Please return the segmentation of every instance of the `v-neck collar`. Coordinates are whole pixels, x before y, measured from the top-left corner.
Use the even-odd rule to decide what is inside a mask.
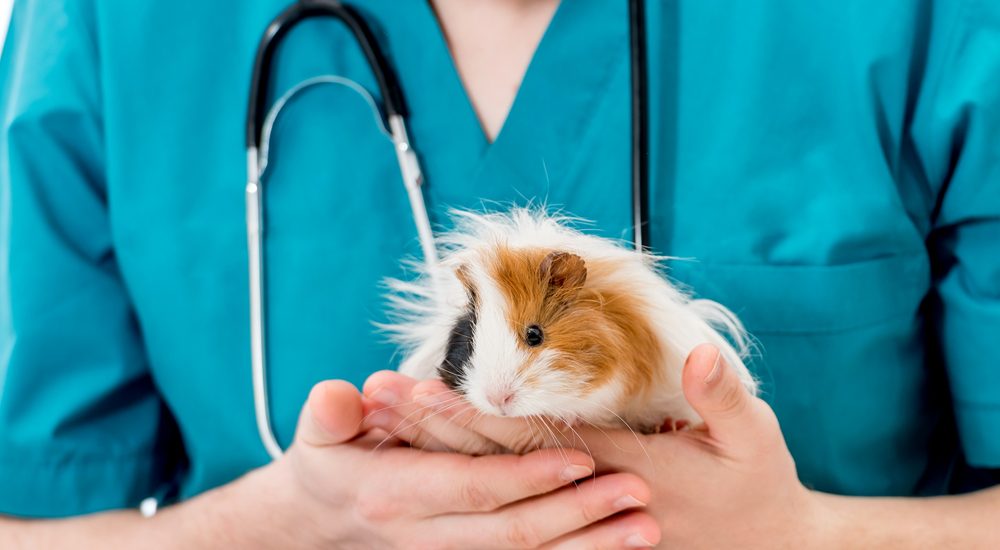
[[[588,0],[562,0],[533,54],[500,132],[492,143],[488,140],[458,72],[439,21],[427,1],[410,3],[409,17],[394,16],[385,36],[410,107],[410,124],[415,146],[424,164],[432,202],[445,207],[480,207],[480,203],[468,204],[470,195],[484,201],[545,201],[551,187],[567,185],[581,152],[575,143],[589,131],[596,112],[603,108],[610,84],[616,75],[627,70],[627,38],[626,11],[616,3]],[[402,6],[394,2],[382,8],[388,10]]]
[[[482,141],[485,145],[484,150],[490,148],[499,141],[502,140],[507,123],[519,102],[524,100],[522,92],[525,83],[530,78],[539,78],[533,75],[540,53],[544,51],[550,38],[550,31],[558,25],[560,14],[569,0],[560,0],[546,28],[538,42],[525,70],[513,99],[495,137],[491,141],[475,109],[475,105],[458,68],[455,58],[448,43],[447,34],[442,23],[436,14],[430,0],[425,0],[424,4],[434,22],[437,33],[437,38],[434,42],[435,49],[442,50],[447,61],[447,68],[451,74],[449,80],[458,83],[465,101],[463,105],[464,109],[474,117],[479,125]]]

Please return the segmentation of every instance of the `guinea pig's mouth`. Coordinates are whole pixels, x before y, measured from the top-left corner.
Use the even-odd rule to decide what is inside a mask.
[[[444,360],[438,368],[438,373],[444,383],[453,390],[459,393],[464,393],[462,387],[466,377],[468,366],[473,350],[473,346],[477,318],[476,311],[472,308],[457,320],[449,336]]]

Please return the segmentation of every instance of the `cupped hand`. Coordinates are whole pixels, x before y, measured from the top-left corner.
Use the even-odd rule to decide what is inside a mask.
[[[366,404],[356,389],[346,382],[330,381],[315,386],[301,415],[295,441],[284,457],[264,469],[271,471],[273,493],[265,497],[282,503],[288,511],[275,517],[295,517],[294,540],[301,544],[308,542],[317,547],[360,548],[529,548],[541,547],[610,548],[649,545],[646,541],[657,541],[660,534],[652,518],[640,510],[649,499],[649,486],[633,473],[593,476],[593,464],[588,454],[573,450],[541,450],[521,455],[472,456],[422,451],[387,439],[385,432],[363,428],[362,419]]]
[[[648,509],[661,528],[663,547],[704,548],[813,547],[825,540],[825,512],[816,496],[801,484],[772,408],[747,392],[732,369],[727,368],[715,347],[703,344],[690,353],[683,372],[684,395],[705,422],[690,429],[643,436],[624,429],[602,429],[586,426],[568,426],[550,422],[543,431],[536,421],[480,415],[436,381],[415,382],[382,372],[365,387],[374,396],[380,390],[398,392],[408,387],[417,405],[373,406],[372,424],[396,430],[399,437],[430,446],[487,450],[494,445],[519,453],[552,446],[581,450],[593,456],[599,472],[630,472],[649,482],[653,496]],[[469,439],[455,442],[467,433]]]

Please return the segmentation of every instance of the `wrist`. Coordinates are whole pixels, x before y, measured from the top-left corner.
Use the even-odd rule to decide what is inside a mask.
[[[247,473],[239,479],[204,493],[190,500],[163,510],[148,521],[154,532],[157,546],[165,548],[191,547],[286,548],[310,548],[319,546],[318,542],[310,537],[316,530],[305,528],[301,508],[295,506],[292,481],[286,478],[287,469],[275,462]]]
[[[850,528],[852,523],[847,516],[842,497],[816,491],[807,490],[809,497],[809,505],[805,513],[805,532],[809,534],[807,547],[818,549],[837,549],[850,546],[848,538],[848,533],[852,532]],[[855,533],[858,525],[854,525]]]

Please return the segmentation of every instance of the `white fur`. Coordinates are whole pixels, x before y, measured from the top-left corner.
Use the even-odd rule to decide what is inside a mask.
[[[516,208],[507,213],[482,214],[456,210],[456,229],[438,237],[441,261],[433,274],[423,270],[414,282],[389,280],[394,323],[383,326],[407,354],[399,371],[418,378],[432,378],[445,356],[448,336],[457,319],[467,310],[469,298],[454,269],[464,264],[480,296],[471,367],[463,388],[470,402],[484,412],[514,416],[547,415],[569,420],[579,419],[603,425],[619,424],[623,420],[635,427],[658,426],[664,418],[700,420],[681,395],[681,372],[685,358],[696,345],[707,342],[719,347],[727,364],[736,371],[749,391],[756,393],[756,383],[742,361],[748,350],[747,339],[740,321],[727,309],[712,301],[694,299],[668,282],[656,269],[663,258],[637,252],[613,241],[585,234],[569,227],[571,220],[540,211]],[[524,368],[529,356],[520,349],[506,319],[506,305],[501,293],[484,268],[484,255],[501,244],[511,248],[542,248],[575,253],[587,262],[602,260],[621,266],[603,281],[588,280],[587,285],[605,283],[632,290],[660,342],[665,358],[659,377],[643,395],[623,396],[624,380],[617,378],[595,390],[557,370],[548,367],[556,351],[544,351],[533,365]],[[518,397],[503,412],[488,401],[488,393],[507,389],[515,391]],[[533,378],[530,385],[523,384],[526,376]]]

